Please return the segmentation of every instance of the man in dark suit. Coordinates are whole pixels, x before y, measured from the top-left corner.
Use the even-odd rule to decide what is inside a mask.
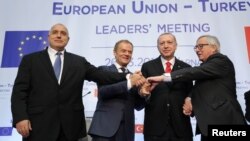
[[[134,141],[134,119],[135,121],[134,113],[134,109],[141,109],[140,103],[144,102],[144,98],[140,97],[136,90],[131,88],[135,86],[135,82],[132,78],[131,81],[122,81],[114,84],[108,85],[98,85],[98,100],[95,113],[94,114],[90,128],[88,133],[92,136],[92,141]],[[121,40],[116,43],[114,48],[113,53],[115,57],[115,63],[110,66],[101,66],[99,69],[112,72],[118,72],[122,73],[124,71],[128,72],[127,66],[131,60],[133,49],[133,45],[130,41],[126,40]]]
[[[118,82],[119,81],[126,80],[125,74],[102,72],[88,62],[84,57],[81,57],[65,51],[65,48],[69,40],[69,34],[67,28],[62,24],[57,24],[51,27],[48,37],[49,47],[45,50],[24,56],[19,67],[18,73],[14,85],[11,100],[11,106],[13,118],[13,125],[22,136],[24,141],[76,141],[80,138],[86,136],[86,131],[84,113],[84,109],[82,101],[82,89],[84,80],[94,81],[103,84]],[[60,69],[58,66],[54,68],[58,70],[59,74],[55,73],[52,66],[59,63]]]
[[[250,90],[244,93],[245,103],[246,108],[245,111],[245,117],[249,123],[250,121]]]
[[[191,124],[190,117],[183,114],[183,109],[182,108],[185,99],[188,95],[192,87],[192,81],[187,82],[167,83],[162,83],[155,87],[155,88],[147,98],[145,109],[144,128],[144,140],[147,141],[192,141],[193,137]],[[141,70],[144,77],[156,76],[162,74],[166,71],[175,71],[184,68],[191,67],[191,66],[176,58],[174,54],[177,48],[177,43],[176,39],[174,35],[170,33],[164,33],[159,36],[157,43],[157,45],[160,55],[159,57],[155,59],[148,62],[144,63]]]
[[[197,55],[202,64],[199,66],[191,68],[187,68],[169,73],[159,76],[148,78],[151,83],[164,81],[168,82],[170,81],[174,83],[186,81],[195,80],[195,84],[193,88],[191,97],[192,105],[184,108],[184,113],[191,114],[192,108],[197,121],[197,132],[201,134],[201,141],[208,141],[208,125],[228,125],[239,124],[243,125],[247,123],[244,118],[243,112],[238,101],[237,100],[236,89],[235,72],[233,64],[228,57],[220,53],[220,44],[218,40],[215,36],[208,35],[204,35],[199,37],[194,48]]]

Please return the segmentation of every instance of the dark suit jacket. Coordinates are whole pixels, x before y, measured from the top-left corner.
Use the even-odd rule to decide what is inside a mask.
[[[124,122],[126,133],[127,141],[134,141],[134,109],[139,109],[143,108],[139,106],[145,100],[139,96],[136,89],[136,93],[132,90],[128,91],[127,86],[127,81],[123,81],[110,85],[99,85],[98,88],[98,100],[95,113],[94,114],[90,128],[88,133],[91,135],[95,135],[105,137],[111,137],[115,134],[118,129],[121,122]],[[103,70],[113,72],[118,72],[117,67],[116,69],[115,65],[110,65],[112,66],[101,66],[100,69]]]
[[[236,91],[235,72],[233,64],[228,57],[218,53],[213,55],[208,58],[206,62],[197,67],[189,68],[184,69],[177,71],[171,73],[172,81],[174,82],[185,81],[196,80],[195,85],[192,92],[192,101],[194,114],[196,117],[199,129],[203,135],[208,135],[208,125],[217,124],[245,124],[245,122],[242,110],[237,100]]]
[[[122,80],[126,80],[125,76],[118,73],[114,74],[106,72],[105,74],[89,63],[85,58],[66,52],[64,55],[64,63],[61,81],[60,85],[59,85],[55,75],[53,69],[48,53],[47,48],[46,50],[34,53],[23,57],[18,72],[14,85],[11,100],[11,104],[13,119],[13,127],[18,122],[25,119],[29,119],[31,121],[32,131],[29,137],[30,139],[38,141],[55,141],[61,127],[62,128],[67,138],[71,140],[86,136],[84,112],[84,107],[82,101],[82,89],[84,80],[94,81],[102,84],[116,82]]]
[[[192,129],[190,119],[190,117],[183,114],[183,108],[184,100],[188,95],[192,87],[192,81],[188,82],[168,83],[161,83],[155,87],[153,91],[151,92],[151,96],[145,107],[144,131],[144,135],[149,136],[158,136],[162,134],[166,131],[166,128],[169,123],[169,118],[176,134],[181,137],[192,137]],[[164,71],[160,57],[155,59],[148,62],[144,63],[141,70],[145,78],[146,77],[163,75]],[[175,71],[184,68],[191,66],[181,61],[176,58],[172,71]]]
[[[245,107],[246,105],[245,113],[245,117],[249,123],[250,121],[250,90],[246,92],[245,92],[244,96],[245,100]]]

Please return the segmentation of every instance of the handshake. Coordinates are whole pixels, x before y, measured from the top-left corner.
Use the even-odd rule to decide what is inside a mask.
[[[154,81],[154,79],[152,80],[150,79],[154,77],[150,77],[146,79],[142,74],[140,71],[136,71],[136,72],[131,75],[130,74],[130,79],[132,87],[138,87],[139,93],[142,97],[146,97],[152,94],[151,93],[151,92],[160,81]]]

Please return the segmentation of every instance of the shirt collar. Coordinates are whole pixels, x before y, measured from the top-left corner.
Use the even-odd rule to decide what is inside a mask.
[[[121,65],[119,65],[116,61],[114,64],[118,70],[119,69],[123,67]],[[123,68],[127,69],[127,67],[125,67]]]
[[[58,51],[54,49],[49,46],[48,49],[48,53],[51,55],[56,55],[56,54]],[[65,50],[59,52],[63,53],[61,54],[64,55]]]
[[[172,65],[173,66],[175,62],[175,57],[171,58],[173,59],[168,60],[164,59],[161,55],[161,60],[164,65],[166,62],[170,62]]]

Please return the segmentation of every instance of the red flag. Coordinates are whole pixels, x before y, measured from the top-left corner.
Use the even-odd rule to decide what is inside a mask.
[[[249,65],[250,63],[250,27],[245,27],[245,33],[247,48],[248,53]]]

